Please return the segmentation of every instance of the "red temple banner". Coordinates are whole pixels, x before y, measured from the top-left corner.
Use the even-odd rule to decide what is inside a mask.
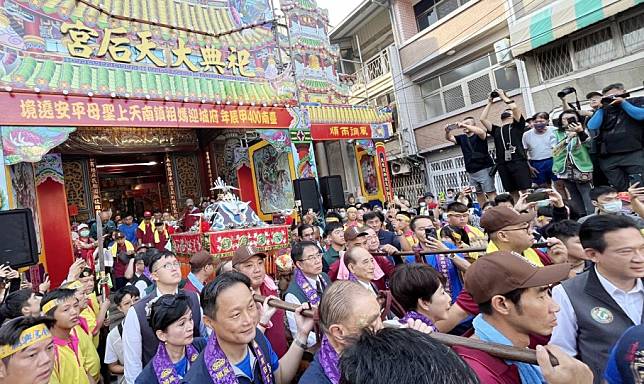
[[[232,256],[235,250],[240,246],[250,244],[259,250],[267,252],[273,250],[289,247],[289,226],[268,226],[270,227],[241,229],[215,232],[209,233],[210,239],[210,250],[211,254],[221,257]]]
[[[154,127],[201,128],[237,128],[241,127],[259,129],[266,128],[290,128],[293,117],[287,108],[221,105],[207,103],[143,100],[116,98],[51,95],[1,92],[0,103],[4,108],[0,117],[0,125],[65,126]]]
[[[311,136],[313,140],[327,140],[350,139],[372,139],[372,130],[370,124],[311,124]]]
[[[171,235],[173,251],[178,254],[187,254],[191,255],[203,249],[202,240],[202,233],[180,233]]]

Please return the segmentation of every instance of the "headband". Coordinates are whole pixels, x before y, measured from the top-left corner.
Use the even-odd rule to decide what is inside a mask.
[[[397,220],[402,221],[410,222],[412,220],[409,217],[403,214],[397,214],[396,217]]]
[[[76,290],[83,287],[82,283],[80,281],[76,280],[65,284],[64,289]]]
[[[17,343],[13,345],[6,345],[0,346],[0,359],[10,356],[40,341],[52,337],[46,325],[42,323],[24,330],[21,334]]]
[[[339,222],[338,218],[334,217],[329,217],[325,219],[327,223],[335,222]]]
[[[50,301],[49,301],[43,305],[41,310],[43,314],[46,314],[55,307],[57,306],[57,301],[58,300],[54,299]]]

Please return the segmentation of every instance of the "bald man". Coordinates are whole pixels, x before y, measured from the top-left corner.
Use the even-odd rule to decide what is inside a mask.
[[[300,379],[299,384],[326,384],[337,383],[340,377],[339,362],[339,356],[363,330],[377,331],[383,328],[380,311],[380,306],[375,296],[358,283],[350,281],[337,281],[326,290],[319,307],[320,325],[325,336],[322,340],[321,348],[316,354],[313,361]],[[430,333],[430,328],[418,320],[410,320],[407,326],[425,333]]]

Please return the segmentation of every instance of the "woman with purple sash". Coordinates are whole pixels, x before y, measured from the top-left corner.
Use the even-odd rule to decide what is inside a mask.
[[[299,367],[306,344],[307,335],[313,327],[314,319],[302,317],[301,312],[309,304],[300,306],[296,311],[297,332],[293,342],[284,356],[279,360],[270,343],[263,334],[257,330],[259,318],[258,308],[253,298],[250,279],[244,274],[235,271],[222,274],[204,288],[201,294],[201,302],[204,314],[204,323],[213,331],[203,352],[197,359],[184,379],[184,383],[205,384],[211,383],[216,384],[286,384],[292,381]]]
[[[405,264],[397,267],[390,279],[390,288],[393,297],[406,312],[405,316],[398,321],[403,324],[408,324],[408,320],[418,320],[429,326],[436,332],[435,322],[446,319],[448,311],[450,307],[451,299],[450,295],[446,292],[443,285],[445,280],[444,276],[428,265],[424,264],[414,263],[412,264]]]
[[[194,325],[189,301],[186,295],[181,292],[176,295],[166,294],[150,302],[146,310],[151,327],[160,341],[156,353],[152,359],[146,366],[136,380],[135,384],[152,384],[156,383],[170,384],[181,383],[191,366],[196,360],[200,352],[206,346],[206,340],[202,338],[193,338],[193,331]]]

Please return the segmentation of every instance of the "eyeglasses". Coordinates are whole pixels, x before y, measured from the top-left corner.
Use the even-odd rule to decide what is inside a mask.
[[[316,260],[321,259],[323,255],[321,253],[318,253],[311,255],[305,258],[300,259],[300,261],[305,261]]]
[[[521,231],[530,232],[530,225],[527,225],[527,226],[519,228],[506,229],[502,229],[502,231]]]
[[[180,267],[180,263],[176,261],[175,262],[167,263],[156,269],[155,268],[155,272],[163,268],[170,271],[176,269]]]

